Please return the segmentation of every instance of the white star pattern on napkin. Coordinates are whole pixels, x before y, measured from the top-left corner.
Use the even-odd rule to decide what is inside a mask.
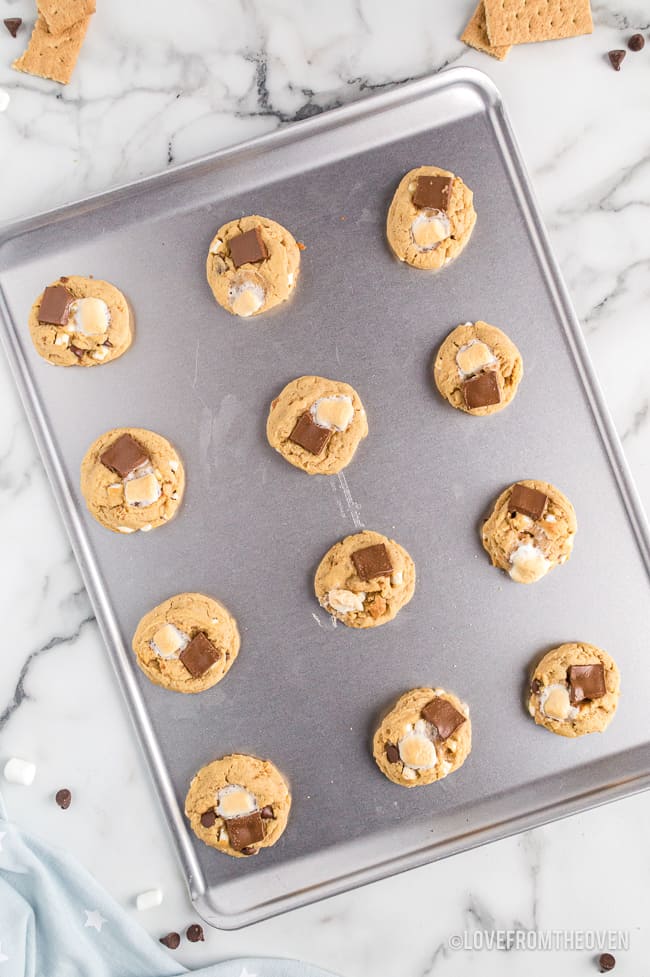
[[[9,957],[5,955],[2,951],[2,945],[0,942],[0,963],[7,962],[9,959]]]
[[[94,911],[84,910],[86,917],[85,927],[89,927],[94,928],[97,932],[101,932],[103,924],[108,920],[104,918],[99,911]]]

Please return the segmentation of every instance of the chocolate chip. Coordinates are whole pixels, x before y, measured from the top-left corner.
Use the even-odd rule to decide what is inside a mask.
[[[38,323],[63,326],[68,323],[70,306],[74,300],[73,295],[64,287],[60,285],[46,287],[38,311]]]
[[[569,683],[570,703],[576,704],[586,700],[591,700],[603,697],[607,693],[603,663],[584,665],[571,665],[567,671],[567,678]]]
[[[626,55],[626,51],[622,49],[618,49],[616,50],[612,50],[608,52],[609,60],[614,70],[619,71],[621,70],[621,65]]]
[[[412,199],[415,206],[424,209],[431,209],[446,212],[449,206],[449,200],[453,183],[453,178],[436,175],[432,176],[421,175],[417,177],[416,186]]]
[[[202,926],[198,924],[191,924],[186,931],[186,936],[189,941],[195,943],[204,941],[205,938]]]
[[[461,725],[466,721],[466,717],[461,713],[446,699],[436,696],[422,708],[421,714],[423,718],[434,726],[440,739],[445,741]]]
[[[231,257],[236,268],[246,263],[256,263],[265,260],[268,256],[268,251],[262,236],[261,228],[259,226],[248,231],[235,236],[228,242]]]
[[[637,34],[632,35],[628,41],[628,49],[634,52],[639,52],[644,48],[645,44],[645,39],[643,35],[639,33],[635,33]]]
[[[540,519],[544,512],[548,499],[546,494],[536,489],[517,483],[513,488],[510,497],[510,508],[536,521]]]
[[[220,657],[220,653],[203,632],[198,632],[179,656],[181,662],[194,678],[198,678],[205,674]]]
[[[237,851],[242,851],[263,840],[264,836],[264,825],[259,811],[255,811],[250,814],[235,818],[228,819],[227,825],[227,829],[230,846]]]
[[[391,743],[387,743],[385,746],[385,752],[387,760],[391,763],[396,763],[400,761],[400,755],[397,746]]]
[[[303,448],[307,451],[314,455],[319,455],[324,449],[330,439],[332,433],[329,429],[322,427],[314,422],[310,411],[305,411],[298,419],[294,427],[289,436],[289,440]]]
[[[384,543],[378,543],[353,552],[351,557],[358,575],[363,580],[368,581],[377,577],[390,575],[393,569],[392,562],[387,549]]]
[[[67,810],[70,806],[72,798],[71,790],[64,788],[56,792],[55,801],[62,810]]]
[[[177,949],[180,944],[180,935],[175,932],[171,932],[166,935],[160,938],[159,942],[169,948],[174,950]]]
[[[538,694],[541,690],[543,686],[539,679],[534,679],[531,683],[531,693]]]
[[[241,854],[246,855],[244,856],[249,856],[253,855],[257,853],[257,849],[251,846],[248,846],[242,849],[241,850]]]
[[[22,18],[7,18],[3,21],[6,28],[11,35],[11,36],[15,38],[20,27],[22,23]]]
[[[216,821],[216,814],[212,809],[203,813],[200,820],[203,827],[208,828],[212,827]]]
[[[123,478],[141,465],[149,461],[149,457],[137,441],[125,432],[103,451],[99,460],[104,466],[115,472]]]
[[[501,397],[498,380],[495,371],[486,371],[464,381],[463,392],[466,405],[470,410],[500,403]]]
[[[111,348],[113,347],[113,343],[109,340],[107,339],[101,344],[105,347]]]
[[[271,819],[275,819],[274,812],[272,806],[268,805],[263,807],[260,813],[262,819],[266,820]]]
[[[616,964],[616,959],[612,954],[608,953],[602,953],[599,958],[599,965],[601,973],[609,972],[615,968]]]
[[[81,359],[87,350],[78,347],[71,343],[68,348],[78,359]]]

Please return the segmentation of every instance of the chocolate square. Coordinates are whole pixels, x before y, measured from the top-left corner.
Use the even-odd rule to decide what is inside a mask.
[[[501,400],[501,396],[497,377],[495,371],[486,371],[464,381],[463,390],[466,406],[471,409],[498,404]]]
[[[200,678],[219,658],[221,654],[203,632],[198,632],[192,639],[178,658],[194,678]]]
[[[297,444],[313,455],[318,455],[323,451],[329,440],[332,434],[332,431],[315,423],[310,412],[306,410],[298,419],[292,431],[289,436],[289,440]]]
[[[75,298],[63,285],[47,286],[42,297],[38,313],[38,319],[39,323],[63,326],[68,323],[70,307]]]
[[[226,826],[229,840],[231,847],[237,851],[241,851],[263,840],[264,838],[264,824],[260,811],[256,811],[250,814],[235,818],[227,819]]]
[[[228,242],[231,257],[236,268],[246,263],[256,263],[265,260],[268,256],[268,251],[262,236],[261,228],[259,226],[235,236]]]
[[[412,199],[415,206],[424,209],[432,209],[445,212],[448,210],[451,191],[453,184],[453,178],[436,175],[432,176],[421,175],[417,177],[416,186]]]
[[[421,713],[422,717],[436,728],[439,738],[445,741],[461,725],[466,721],[466,717],[455,708],[448,700],[436,696],[422,708]]]
[[[518,483],[513,488],[511,493],[509,505],[510,509],[527,516],[536,521],[540,519],[544,512],[548,499],[547,495],[540,491]]]
[[[591,700],[603,697],[607,691],[604,672],[604,667],[602,663],[569,666],[567,674],[571,704],[576,704],[586,700]]]
[[[130,434],[126,433],[116,439],[100,456],[100,462],[106,467],[115,472],[123,478],[140,466],[149,461],[149,456],[135,439]]]
[[[359,577],[363,580],[368,581],[376,577],[391,575],[393,568],[391,560],[385,544],[380,543],[352,552],[351,557]]]

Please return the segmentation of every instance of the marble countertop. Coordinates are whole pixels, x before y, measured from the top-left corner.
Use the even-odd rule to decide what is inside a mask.
[[[286,0],[187,0],[181,5],[164,0],[100,0],[73,83],[65,89],[9,70],[26,32],[14,40],[0,29],[0,85],[12,98],[0,121],[0,221],[21,217],[157,171],[278,126],[452,64],[475,65],[493,77],[504,96],[599,376],[646,508],[650,508],[650,387],[648,383],[650,287],[650,49],[629,55],[617,75],[606,62],[607,49],[622,47],[631,32],[650,29],[646,0],[594,0],[595,33],[589,37],[513,50],[503,65],[467,49],[457,39],[475,0],[329,0],[327,4]],[[72,851],[153,936],[183,928],[195,919],[129,727],[123,704],[4,358],[0,358],[0,592],[4,635],[0,684],[0,761],[13,754],[34,759],[39,769],[32,788],[2,785],[10,815],[17,823]],[[500,930],[622,931],[629,934],[629,950],[619,954],[621,973],[641,973],[650,949],[647,913],[650,795],[642,794],[234,933],[210,931],[204,944],[183,944],[176,957],[190,967],[242,953],[301,957],[349,977],[424,977],[465,973],[472,964],[488,974],[597,973],[592,952],[566,949],[527,951],[453,948],[455,934]],[[138,915],[133,897],[154,885],[165,891],[162,906]],[[0,0],[0,16],[33,17],[29,0]],[[51,797],[61,786],[71,786],[79,802],[63,813]]]

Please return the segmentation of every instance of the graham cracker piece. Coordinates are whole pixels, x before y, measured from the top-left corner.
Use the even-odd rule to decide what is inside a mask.
[[[50,33],[57,34],[67,30],[80,21],[94,13],[96,9],[96,0],[37,0],[38,13],[45,23]]]
[[[589,0],[484,0],[487,32],[491,45],[516,44],[572,37],[593,32],[593,25]]]
[[[67,84],[71,78],[90,20],[90,16],[80,20],[67,30],[57,34],[50,33],[43,19],[39,16],[34,27],[27,50],[12,64],[13,69],[56,81],[62,84]]]
[[[491,44],[487,31],[484,1],[480,0],[461,37],[462,41],[470,47],[490,55],[501,61],[505,59],[510,49],[510,45],[495,46]]]

